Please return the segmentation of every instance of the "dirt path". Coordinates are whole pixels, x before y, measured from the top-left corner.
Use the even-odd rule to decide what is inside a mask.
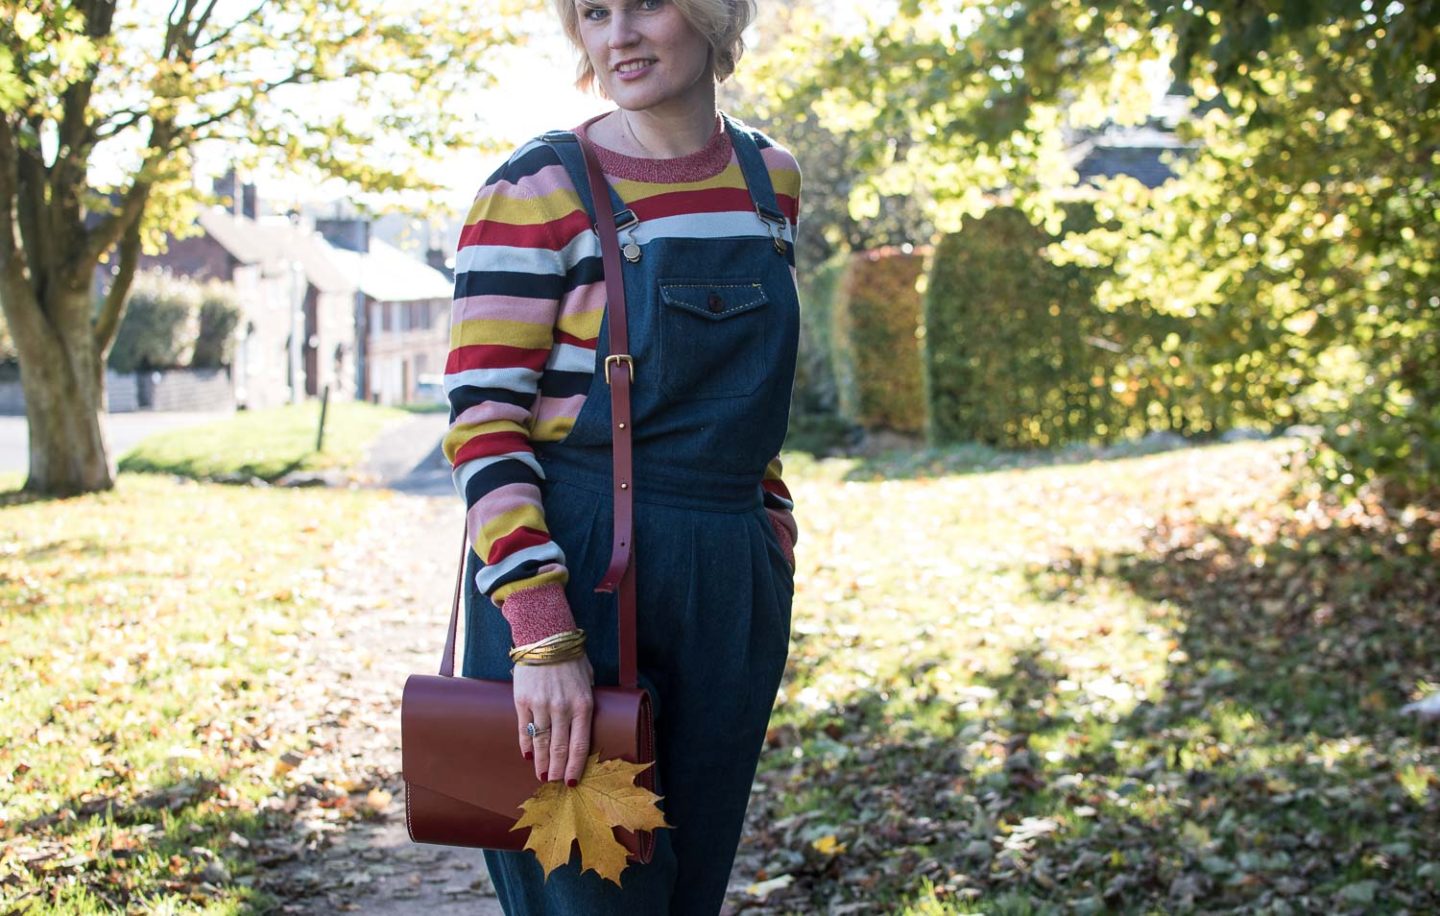
[[[383,502],[326,569],[327,609],[315,622],[302,651],[313,677],[307,679],[294,727],[309,729],[311,750],[295,763],[295,832],[274,854],[261,884],[282,899],[283,912],[347,911],[382,916],[500,916],[502,912],[489,881],[481,851],[411,843],[405,827],[400,742],[400,701],[405,680],[411,673],[437,671],[453,587],[463,513],[437,445],[427,453],[414,440],[434,432],[434,417],[397,429],[374,457],[394,495]],[[730,914],[750,903],[744,891],[760,866],[760,852],[742,842],[732,880]]]
[[[400,700],[405,680],[411,673],[436,670],[444,638],[463,508],[452,493],[446,496],[397,495],[381,504],[325,571],[330,595],[306,652],[312,695],[302,705],[324,713],[310,716],[311,750],[294,762],[302,808],[297,813],[293,854],[274,864],[263,884],[283,899],[282,912],[314,912],[317,907],[382,916],[421,913],[431,916],[497,916],[502,912],[486,874],[481,851],[411,843],[405,829],[400,744]],[[345,805],[326,807],[345,800],[334,790],[344,790],[367,800],[353,813]]]

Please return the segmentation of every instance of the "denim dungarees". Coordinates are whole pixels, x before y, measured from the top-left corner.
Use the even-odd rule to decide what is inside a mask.
[[[793,275],[793,242],[758,147],[746,126],[723,116],[753,205],[750,214],[727,213],[744,234],[707,238],[656,238],[645,221],[620,235],[642,245],[639,262],[622,261],[635,378],[632,390],[639,679],[654,701],[657,738],[656,787],[669,828],[658,830],[652,862],[627,865],[619,887],[580,867],[578,854],[546,878],[533,852],[484,852],[502,906],[509,916],[715,916],[722,907],[767,726],[787,660],[793,591],[792,573],[762,503],[761,476],[785,438],[797,354],[799,306]],[[602,370],[609,347],[607,310],[599,334],[594,375],[580,415],[563,441],[533,445],[544,474],[541,490],[549,534],[564,552],[569,575],[566,593],[600,686],[618,684],[617,595],[593,591],[609,561],[612,537],[611,401]],[[471,552],[467,576],[464,676],[510,680],[510,628],[474,583],[478,558]],[[559,130],[543,136],[557,151],[594,224],[594,210],[582,155],[573,135]],[[611,188],[618,224],[630,213]],[[598,282],[601,271],[597,245],[590,274]]]

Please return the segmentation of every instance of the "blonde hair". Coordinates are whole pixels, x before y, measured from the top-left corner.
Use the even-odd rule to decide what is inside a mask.
[[[712,74],[717,81],[722,81],[732,75],[744,49],[742,34],[756,16],[756,0],[671,0],[691,26],[708,40],[712,50]],[[575,85],[583,91],[592,89],[604,95],[580,35],[580,18],[577,8],[577,0],[551,0],[561,19],[565,33],[579,53]]]

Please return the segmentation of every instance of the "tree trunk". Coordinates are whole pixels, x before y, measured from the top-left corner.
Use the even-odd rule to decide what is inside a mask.
[[[57,497],[112,489],[116,471],[110,458],[100,417],[106,406],[103,362],[95,349],[93,335],[88,321],[77,327],[58,327],[42,320],[31,326],[34,333],[14,333],[29,429],[29,474],[24,489]]]

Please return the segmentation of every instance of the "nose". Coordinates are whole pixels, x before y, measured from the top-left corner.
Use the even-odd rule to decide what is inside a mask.
[[[618,8],[611,11],[609,35],[607,43],[610,48],[617,49],[627,47],[634,44],[638,39],[638,33],[635,28],[633,19],[628,9]]]

